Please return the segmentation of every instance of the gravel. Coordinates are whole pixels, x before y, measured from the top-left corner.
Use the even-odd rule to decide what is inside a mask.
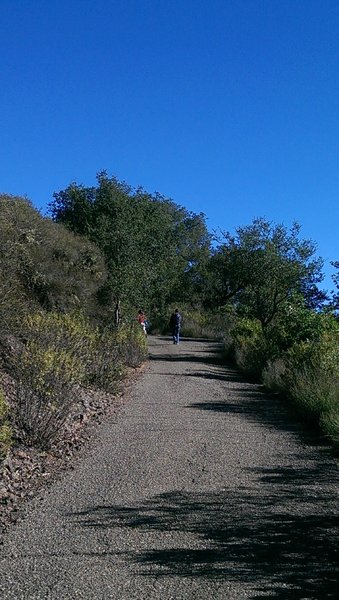
[[[338,522],[337,497],[339,474],[336,461],[330,450],[315,434],[305,430],[282,401],[265,395],[260,386],[246,382],[233,368],[221,364],[218,343],[185,339],[178,347],[165,338],[149,337],[150,360],[143,374],[132,386],[121,408],[96,428],[96,437],[75,464],[25,505],[23,519],[7,529],[0,552],[0,597],[4,600],[102,600],[159,599],[164,600],[269,598],[297,600],[335,598],[337,589],[336,526]]]

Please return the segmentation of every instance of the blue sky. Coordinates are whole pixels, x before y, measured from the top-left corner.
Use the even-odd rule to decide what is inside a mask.
[[[301,237],[313,239],[318,245],[318,254],[325,259],[325,288],[332,286],[330,260],[338,260],[339,122],[339,1],[332,0],[0,0],[0,192],[28,196],[36,207],[44,211],[54,192],[63,189],[72,181],[93,186],[97,172],[103,169],[134,186],[141,185],[149,192],[157,191],[195,212],[205,212],[209,229],[233,230],[259,216],[289,226],[296,220],[302,225]]]

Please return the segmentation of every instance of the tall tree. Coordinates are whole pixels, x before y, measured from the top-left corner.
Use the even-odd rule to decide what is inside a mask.
[[[314,256],[316,248],[312,241],[299,239],[300,225],[294,224],[289,232],[285,226],[273,224],[264,219],[260,218],[254,220],[250,225],[238,228],[235,236],[225,232],[223,242],[216,250],[211,260],[210,271],[214,301],[221,305],[231,299],[235,302],[238,308],[261,321],[265,328],[284,307],[288,303],[292,303],[295,294],[301,294],[309,306],[319,305],[323,297],[317,286],[323,277],[321,272],[322,260]]]
[[[72,184],[65,190],[54,195],[54,201],[50,206],[53,217],[56,221],[61,222],[74,231],[87,236],[100,247],[106,258],[109,275],[103,294],[107,300],[111,298],[118,310],[121,303],[126,307],[146,306],[163,309],[172,298],[174,293],[178,300],[186,296],[189,285],[193,285],[201,256],[209,253],[209,237],[203,215],[191,213],[159,194],[149,194],[141,188],[134,189],[103,171],[97,175],[97,188],[86,188]]]

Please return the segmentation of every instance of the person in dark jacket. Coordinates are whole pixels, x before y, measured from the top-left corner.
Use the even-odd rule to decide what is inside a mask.
[[[180,331],[181,325],[181,316],[178,309],[175,309],[170,318],[170,323],[169,323],[172,335],[174,345],[175,344],[179,344]]]

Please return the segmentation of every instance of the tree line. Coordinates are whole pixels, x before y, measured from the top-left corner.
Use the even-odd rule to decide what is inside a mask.
[[[184,314],[184,335],[210,335],[223,339],[226,355],[250,376],[263,381],[268,388],[291,399],[337,443],[339,428],[338,390],[338,275],[333,276],[336,290],[330,297],[318,287],[323,278],[322,261],[316,254],[316,244],[302,238],[300,226],[296,223],[290,228],[259,218],[231,233],[226,231],[215,235],[208,231],[205,216],[190,211],[158,193],[150,194],[142,188],[134,188],[103,171],[97,175],[96,186],[88,187],[75,183],[55,193],[49,207],[49,217],[42,217],[27,200],[6,195],[0,196],[0,300],[2,371],[9,364],[22,389],[26,386],[33,389],[25,408],[39,395],[48,414],[52,414],[59,402],[43,396],[44,384],[48,390],[48,361],[55,361],[54,371],[60,373],[60,364],[68,365],[63,370],[83,385],[104,385],[108,381],[115,381],[124,364],[136,364],[144,356],[145,348],[135,325],[135,314],[140,307],[147,312],[155,332],[166,332],[169,311],[179,304]],[[22,368],[23,358],[40,365],[40,383],[25,380]],[[104,346],[111,349],[114,368],[99,362]],[[10,335],[20,342],[18,351],[8,350],[8,340]],[[27,421],[37,416],[21,418],[21,429],[29,439]],[[75,367],[74,356],[83,365],[79,372]],[[3,426],[8,431],[8,417],[2,416]],[[58,339],[58,348],[51,343]]]

